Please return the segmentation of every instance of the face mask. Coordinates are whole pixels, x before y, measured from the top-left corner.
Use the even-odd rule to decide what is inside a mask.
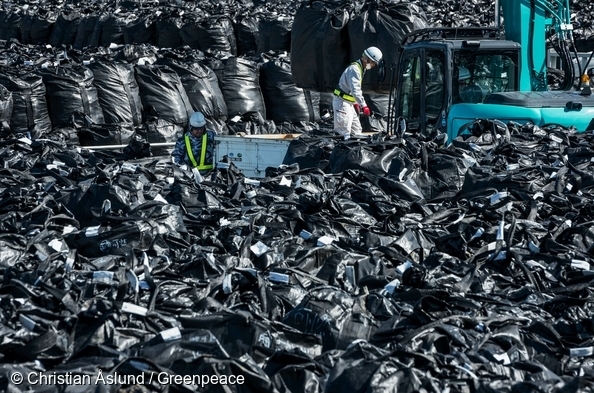
[[[372,65],[369,63],[368,63],[365,65],[365,69],[368,70],[372,69]]]

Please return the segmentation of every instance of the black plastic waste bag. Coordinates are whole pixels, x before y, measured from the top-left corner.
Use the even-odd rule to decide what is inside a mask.
[[[124,44],[124,31],[128,22],[126,16],[105,13],[100,15],[94,27],[94,30],[90,38],[90,46],[95,47],[108,47],[112,44]]]
[[[338,144],[333,150],[329,160],[329,171],[332,173],[340,173],[348,169],[357,169],[377,175],[383,175],[389,172],[392,158],[398,153],[399,147],[391,144],[379,143],[360,144],[356,141],[351,141]]]
[[[124,40],[125,44],[141,44],[146,43],[151,44],[155,44],[156,38],[156,23],[154,14],[145,11],[134,20],[130,20],[124,29]]]
[[[78,130],[78,137],[81,146],[102,146],[127,144],[134,133],[133,127],[131,125],[121,124],[92,124],[87,126],[83,127]]]
[[[266,107],[266,113],[269,119],[279,123],[284,121],[291,122],[309,121],[314,122],[320,120],[319,109],[319,93],[304,90],[296,86],[293,82],[291,72],[291,67],[289,59],[285,57],[279,56],[264,63],[260,68],[260,83]]]
[[[293,23],[293,17],[280,15],[276,17],[271,16],[260,18],[258,23],[257,48],[257,53],[265,53],[269,51],[291,51],[291,31]]]
[[[0,84],[0,132],[2,135],[6,135],[6,133],[10,132],[10,125],[12,116],[13,108],[13,103],[12,94],[7,88]]]
[[[24,44],[44,44],[48,43],[48,39],[51,35],[55,23],[57,19],[57,15],[55,11],[35,6],[28,9],[21,17],[20,29],[21,31],[21,42]]]
[[[291,70],[295,84],[300,88],[315,90],[321,92],[334,90],[342,73],[350,61],[350,55],[347,25],[349,18],[349,12],[345,6],[329,8],[320,2],[315,2],[310,5],[303,3],[296,13],[291,32]]]
[[[256,54],[257,47],[258,24],[259,18],[257,14],[246,13],[238,16],[233,19],[233,25],[236,38],[237,50],[237,55],[239,56]]]
[[[179,16],[179,12],[175,11],[171,11],[159,15],[155,25],[156,33],[155,37],[156,45],[161,48],[176,48],[182,46],[183,42],[180,35],[180,31],[184,23],[183,19]]]
[[[133,64],[101,59],[88,65],[94,76],[93,83],[97,89],[99,98],[99,102],[103,110],[105,122],[109,124],[123,123],[130,125],[140,125],[142,122],[142,103],[140,98],[138,85],[135,78],[135,74]]]
[[[402,38],[407,34],[413,31],[429,27],[426,16],[419,5],[409,2],[400,2],[396,3],[388,1],[378,0],[371,2],[367,2],[359,14],[351,19],[348,23],[348,32],[350,47],[350,60],[355,60],[361,57],[364,50],[370,46],[377,46],[382,52],[384,61],[388,71],[393,64],[398,64],[399,50]],[[388,76],[380,85],[376,67],[370,71],[365,73],[362,86],[364,92],[389,93],[390,85],[390,80]]]
[[[89,47],[91,44],[91,39],[97,22],[99,18],[99,14],[91,13],[83,16],[78,26],[78,30],[76,36],[73,46],[76,49],[81,49]]]
[[[21,15],[20,11],[15,7],[6,7],[0,10],[0,40],[20,39],[20,31]]]
[[[66,239],[70,247],[78,249],[80,254],[89,257],[99,257],[107,255],[126,255],[134,250],[143,251],[148,251],[153,243],[155,235],[153,226],[149,222],[143,221],[126,221],[119,224],[111,226],[102,226],[88,227],[78,232],[69,235]]]
[[[196,21],[190,21],[181,27],[180,34],[183,44],[187,45],[191,48],[198,49],[204,52],[211,51],[217,51],[229,53],[232,55],[237,55],[237,46],[232,21],[228,16],[222,15],[215,15]]]
[[[12,92],[13,108],[12,116],[10,120],[11,133],[25,133],[30,132],[33,138],[37,138],[51,131],[52,127],[49,115],[46,98],[46,89],[41,76],[32,73],[18,74],[6,73],[2,72],[0,75],[0,84],[4,85],[8,90]]]
[[[225,120],[227,116],[227,107],[215,73],[208,67],[199,63],[189,62],[184,62],[173,59],[162,59],[157,63],[166,65],[175,71],[179,76],[182,84],[186,92],[193,111],[201,111],[207,119],[220,119]]]
[[[82,19],[81,13],[77,11],[61,11],[58,15],[48,40],[49,44],[55,47],[62,45],[74,45],[79,27]]]
[[[215,63],[213,69],[219,80],[219,82],[227,107],[228,117],[241,116],[249,112],[257,112],[262,118],[266,119],[266,111],[259,80],[260,73],[257,63],[246,58],[234,57],[228,57],[219,63]]]
[[[80,112],[90,119],[92,122],[100,124],[105,122],[103,112],[99,102],[97,90],[93,83],[93,74],[89,68],[83,65],[63,66],[43,68],[38,71],[42,77],[46,88],[46,94],[48,102],[48,109],[53,127],[65,127],[71,125],[71,116],[76,112]]]
[[[187,95],[179,77],[176,72],[167,66],[153,65],[135,65],[135,77],[138,84],[145,117],[149,115],[153,115],[171,122],[184,128],[187,124],[188,118],[192,112],[192,108]]]

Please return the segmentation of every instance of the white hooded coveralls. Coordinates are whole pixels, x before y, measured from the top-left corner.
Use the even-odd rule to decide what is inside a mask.
[[[333,98],[334,128],[335,132],[345,136],[357,135],[362,133],[362,129],[359,117],[354,108],[354,103],[357,103],[362,108],[366,106],[361,87],[361,82],[363,78],[364,68],[360,59],[348,65],[341,76],[337,87],[341,91],[352,97],[354,102],[340,97],[335,94]]]

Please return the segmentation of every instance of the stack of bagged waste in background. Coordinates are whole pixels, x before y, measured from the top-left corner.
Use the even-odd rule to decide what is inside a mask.
[[[290,85],[290,54],[267,52],[278,49],[271,40],[286,42],[286,20],[271,18],[267,11],[276,7],[291,16],[299,12],[296,4],[219,3],[208,18],[238,12],[233,20],[237,56],[224,53],[234,46],[220,34],[215,51],[202,47],[201,39],[216,39],[212,29],[227,31],[227,21],[215,26],[191,22],[185,42],[181,31],[197,10],[197,3],[121,2],[118,13],[94,3],[62,4],[49,37],[65,41],[50,47],[8,40],[0,53],[0,218],[0,310],[0,390],[15,392],[133,391],[204,391],[204,387],[165,382],[164,376],[243,376],[243,385],[209,385],[205,391],[264,392],[444,392],[588,392],[594,390],[594,307],[593,303],[594,135],[552,125],[544,129],[479,119],[447,148],[441,140],[406,133],[389,138],[381,133],[365,141],[340,141],[313,127],[322,116],[325,94]],[[220,166],[200,183],[165,157],[151,156],[149,142],[172,141],[180,132],[191,110],[201,109],[218,132],[266,133],[309,126],[313,129],[291,143],[283,167],[268,168],[265,179],[247,179],[230,162]],[[23,13],[24,4],[6,3],[1,14],[1,34],[21,34],[21,26],[29,26],[27,41],[47,35],[50,23],[30,23],[34,19],[53,20],[52,10]],[[456,11],[451,2],[418,3],[430,22]],[[124,152],[86,150],[83,145],[128,144]],[[276,107],[283,90],[300,98]],[[254,25],[267,30],[268,41],[250,35]],[[466,1],[460,5],[478,11],[478,2]],[[110,383],[115,375],[136,377]],[[442,5],[443,16],[427,7]],[[369,8],[353,4],[354,13]]]
[[[17,101],[16,120],[10,121],[5,113],[2,118],[17,133],[27,131],[35,138],[56,127],[71,126],[78,112],[91,124],[118,124],[125,129],[114,139],[126,143],[133,133],[133,128],[150,123],[170,136],[151,137],[153,142],[170,141],[187,121],[188,112],[204,110],[210,127],[222,134],[239,132],[254,133],[302,132],[326,126],[331,110],[331,93],[343,69],[371,44],[383,50],[388,74],[397,60],[400,41],[407,33],[431,26],[493,25],[494,4],[483,1],[402,1],[368,0],[364,1],[246,2],[109,2],[5,3],[0,6],[0,42],[4,43],[0,76]],[[363,88],[374,114],[381,120],[386,120],[391,77],[378,82],[378,68],[365,74]],[[573,2],[576,46],[587,47],[591,35],[591,10],[585,2]],[[84,144],[106,144],[111,139],[85,136],[81,139]],[[364,121],[364,131],[377,131],[383,124]],[[60,92],[63,87],[71,92],[64,95]],[[23,105],[29,108],[24,119]]]

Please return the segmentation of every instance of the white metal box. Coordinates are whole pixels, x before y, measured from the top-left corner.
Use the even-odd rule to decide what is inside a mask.
[[[246,177],[257,178],[261,178],[265,177],[265,169],[268,167],[278,167],[283,161],[291,141],[301,134],[270,134],[268,135],[217,135],[215,139],[216,143],[215,156],[215,162],[219,162],[225,155]]]

